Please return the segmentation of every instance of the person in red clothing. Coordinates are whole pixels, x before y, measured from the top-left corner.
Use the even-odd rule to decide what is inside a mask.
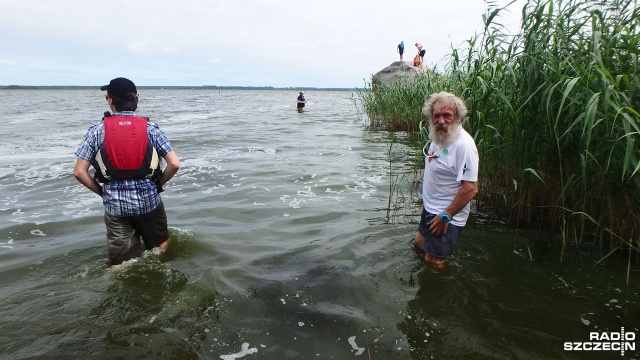
[[[418,55],[420,58],[420,66],[419,66],[423,71],[424,69],[424,56],[427,50],[423,49],[423,45],[420,43],[415,43],[416,48],[417,46],[418,51]]]

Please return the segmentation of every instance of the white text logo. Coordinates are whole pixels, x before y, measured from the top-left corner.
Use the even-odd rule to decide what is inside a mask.
[[[625,332],[624,327],[618,332],[589,332],[589,341],[583,342],[564,342],[564,351],[620,351],[622,357],[625,353],[625,351],[635,351],[635,342],[636,336],[635,332]]]

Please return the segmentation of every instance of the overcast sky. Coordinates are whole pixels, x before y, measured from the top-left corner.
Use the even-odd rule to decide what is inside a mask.
[[[381,0],[329,0],[307,1],[273,0],[43,0],[0,0],[0,85],[101,85],[118,76],[128,77],[138,85],[186,85],[305,87],[363,87],[372,75],[398,59],[395,46],[403,40],[406,48],[404,60],[411,60],[417,51],[413,43],[420,42],[426,48],[425,64],[430,67],[444,65],[452,47],[461,48],[466,40],[482,32],[482,17],[488,3],[483,0],[422,0],[405,2]],[[499,20],[517,32],[524,0],[517,0]],[[487,0],[503,7],[509,0]]]

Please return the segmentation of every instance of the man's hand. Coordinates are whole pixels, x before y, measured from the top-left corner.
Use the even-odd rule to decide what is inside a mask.
[[[446,234],[446,229],[447,231],[448,224],[443,221],[439,215],[436,215],[432,221],[431,220],[430,229],[431,233],[436,236],[441,236]]]

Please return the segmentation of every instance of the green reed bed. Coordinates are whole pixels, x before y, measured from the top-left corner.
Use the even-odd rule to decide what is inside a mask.
[[[479,202],[503,212],[520,225],[559,229],[563,238],[563,255],[566,246],[591,242],[599,247],[602,259],[617,250],[628,251],[630,261],[638,262],[640,255],[640,67],[640,10],[634,0],[580,1],[576,0],[560,1],[528,1],[524,8],[520,34],[510,35],[499,22],[501,9],[490,6],[485,18],[485,32],[470,39],[465,50],[453,49],[448,65],[442,74],[361,91],[365,112],[383,125],[395,128],[404,121],[408,130],[415,130],[423,119],[419,112],[426,95],[441,90],[453,92],[465,99],[469,108],[468,129],[478,144],[482,163]]]
[[[366,84],[365,89],[359,92],[364,108],[370,119],[372,126],[379,127],[383,127],[392,130],[405,129],[413,131],[419,130],[418,126],[422,116],[421,111],[422,105],[430,87],[430,82],[427,76],[422,75],[415,79],[402,79],[387,85],[379,84]]]

